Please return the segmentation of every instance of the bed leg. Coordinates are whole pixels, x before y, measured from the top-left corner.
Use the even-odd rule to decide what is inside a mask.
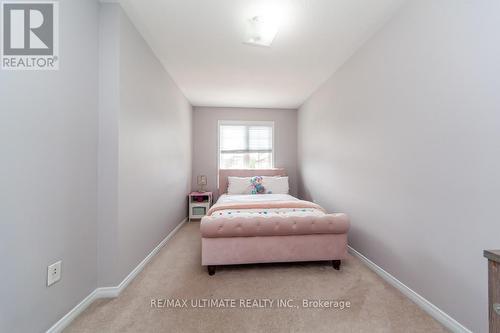
[[[341,262],[341,260],[332,260],[332,265],[335,270],[340,270]]]
[[[209,265],[207,266],[208,274],[211,276],[215,274],[216,270],[216,266],[212,265]]]

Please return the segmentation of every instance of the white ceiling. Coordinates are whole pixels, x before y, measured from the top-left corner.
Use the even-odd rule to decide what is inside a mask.
[[[122,6],[190,102],[196,106],[257,107],[274,108],[297,108],[330,76],[342,65],[345,60],[388,20],[404,0],[207,0],[120,0]],[[243,44],[247,20],[256,15],[263,15],[269,12],[277,13],[281,18],[281,26],[272,46],[268,48]]]

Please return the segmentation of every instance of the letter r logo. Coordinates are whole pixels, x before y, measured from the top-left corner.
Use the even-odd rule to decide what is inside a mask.
[[[31,3],[21,2],[2,2],[3,38],[3,55],[12,55],[16,56],[21,55],[54,55],[54,2],[35,2]]]

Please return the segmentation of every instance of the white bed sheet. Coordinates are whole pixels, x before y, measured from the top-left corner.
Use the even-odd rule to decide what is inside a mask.
[[[283,217],[302,216],[322,216],[326,214],[322,211],[314,208],[251,208],[247,209],[243,208],[235,208],[233,209],[225,209],[216,211],[212,216],[221,217],[250,217],[269,218],[277,216]],[[288,201],[297,201],[300,200],[288,194],[267,194],[237,195],[222,194],[219,198],[217,202],[222,204],[231,203],[250,203],[255,202]]]
[[[294,201],[298,199],[288,194],[265,194],[235,195],[223,194],[218,199],[217,203],[221,203],[252,202],[259,202],[280,201]]]

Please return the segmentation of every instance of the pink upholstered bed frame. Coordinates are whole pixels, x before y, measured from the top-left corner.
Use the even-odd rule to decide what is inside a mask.
[[[279,262],[290,262],[331,260],[335,269],[340,269],[341,260],[347,256],[347,238],[348,220],[344,214],[340,214],[347,222],[347,228],[343,228],[341,232],[317,234],[283,235],[232,237],[202,237],[202,265],[207,266],[210,275],[214,275],[216,266],[221,265]],[[268,169],[264,170],[219,170],[219,195],[227,192],[227,176],[247,177],[259,175],[268,176],[286,175],[286,171],[282,169]],[[202,220],[202,232],[204,223],[215,223]]]

